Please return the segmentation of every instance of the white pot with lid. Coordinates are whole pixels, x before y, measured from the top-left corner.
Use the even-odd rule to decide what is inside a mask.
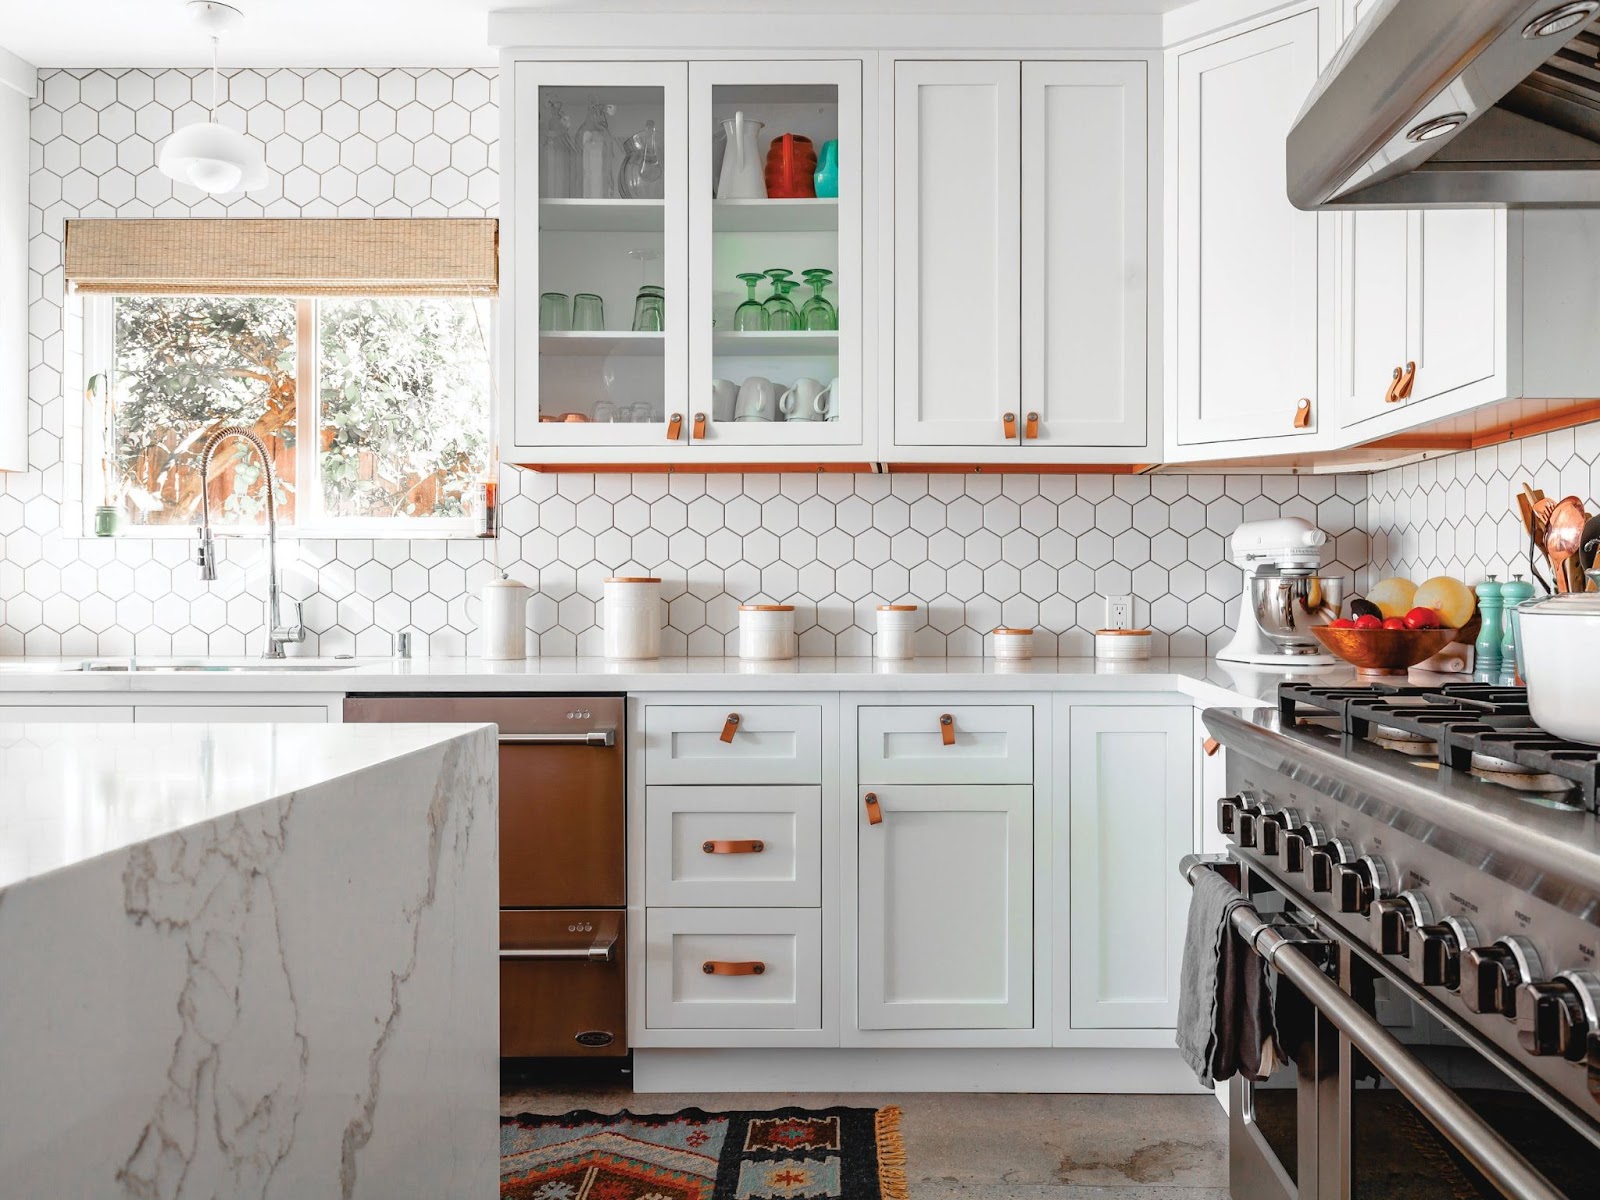
[[[1514,610],[1522,675],[1527,685],[1530,714],[1536,725],[1557,737],[1600,746],[1600,675],[1592,667],[1600,658],[1600,593],[1567,593],[1525,601]]]

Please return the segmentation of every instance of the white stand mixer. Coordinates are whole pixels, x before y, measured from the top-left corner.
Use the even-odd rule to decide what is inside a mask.
[[[1280,668],[1335,666],[1338,660],[1324,652],[1308,630],[1337,618],[1345,584],[1341,578],[1317,575],[1327,535],[1302,518],[1288,517],[1242,523],[1230,537],[1231,558],[1245,573],[1236,634],[1217,659]]]

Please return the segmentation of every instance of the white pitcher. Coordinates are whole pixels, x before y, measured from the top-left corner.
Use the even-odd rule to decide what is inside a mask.
[[[722,122],[726,137],[726,148],[716,195],[716,199],[766,199],[767,194],[764,176],[764,164],[758,145],[758,138],[764,126],[762,122],[746,119],[741,111],[737,111],[734,118]]]

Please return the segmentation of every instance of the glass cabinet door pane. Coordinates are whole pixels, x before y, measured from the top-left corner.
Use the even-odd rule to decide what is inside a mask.
[[[695,264],[690,394],[692,406],[707,417],[704,439],[710,445],[806,446],[859,441],[860,221],[860,63],[800,62],[694,64],[690,130],[695,146],[691,199]]]
[[[518,140],[520,161],[532,163],[520,179],[519,214],[538,213],[531,272],[519,270],[518,335],[536,347],[534,401],[518,418],[537,420],[533,431],[519,426],[519,438],[550,445],[641,445],[662,442],[670,406],[683,394],[684,346],[684,164],[686,159],[683,103],[686,66],[681,64],[533,64],[531,86],[518,90],[519,120],[530,126]]]

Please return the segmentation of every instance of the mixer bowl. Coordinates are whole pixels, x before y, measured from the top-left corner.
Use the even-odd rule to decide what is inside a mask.
[[[1325,625],[1339,617],[1346,582],[1341,577],[1309,575],[1260,575],[1247,577],[1251,603],[1259,626],[1267,637],[1287,652],[1314,653],[1319,649],[1311,632],[1312,627]]]

